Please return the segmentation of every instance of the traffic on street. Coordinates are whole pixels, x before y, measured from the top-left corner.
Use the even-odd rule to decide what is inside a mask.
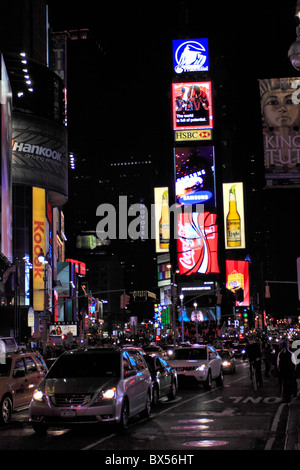
[[[227,337],[217,341],[218,349],[209,343],[176,345],[169,359],[156,352],[145,352],[142,348],[131,344],[96,346],[67,351],[53,361],[47,373],[40,369],[40,383],[31,387],[31,401],[19,403],[8,419],[7,403],[2,395],[2,424],[0,428],[0,450],[98,450],[105,459],[121,459],[124,454],[133,458],[142,455],[146,458],[168,458],[169,453],[190,459],[200,450],[285,450],[289,408],[282,399],[280,379],[275,372],[278,354],[272,345],[270,363],[263,357],[261,368],[262,384],[256,391],[251,383],[247,353],[248,339],[232,342]],[[0,386],[2,394],[8,396],[1,385],[6,381],[7,364],[1,364]],[[20,358],[28,359],[29,353],[13,353]],[[15,388],[15,397],[24,393],[24,388]],[[239,353],[238,345],[244,345],[243,354]],[[15,380],[20,381],[22,376],[20,369]],[[295,389],[292,400],[299,400]],[[151,388],[151,401],[146,399]],[[128,406],[124,409],[125,401]]]

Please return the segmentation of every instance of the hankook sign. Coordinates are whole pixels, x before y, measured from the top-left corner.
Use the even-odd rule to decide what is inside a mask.
[[[13,183],[42,187],[47,190],[56,193],[59,201],[61,195],[61,203],[64,204],[68,191],[68,181],[67,172],[68,168],[67,149],[67,140],[65,127],[54,123],[31,115],[27,116],[22,113],[14,112],[12,123],[12,175]]]

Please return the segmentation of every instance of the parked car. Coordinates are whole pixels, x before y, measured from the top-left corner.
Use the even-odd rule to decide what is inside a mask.
[[[1,424],[6,424],[10,422],[13,411],[30,404],[34,389],[38,386],[47,371],[46,365],[41,355],[33,352],[34,353],[25,353],[7,354],[1,358],[0,365],[0,420]]]
[[[192,381],[196,383],[203,384],[205,388],[210,389],[214,379],[219,387],[223,384],[223,380],[222,361],[219,355],[213,347],[209,345],[198,345],[200,346],[186,347],[181,347],[175,350],[174,357],[169,361],[171,366],[174,367],[177,373],[179,381]]]
[[[144,357],[144,352],[139,348],[127,346],[122,348],[112,347],[78,349],[66,352],[59,356],[39,386],[34,392],[29,409],[29,420],[35,432],[44,434],[50,426],[61,427],[68,427],[82,423],[116,423],[123,429],[127,427],[129,418],[138,414],[148,417],[151,412],[152,379]]]
[[[222,360],[222,367],[223,373],[229,373],[234,374],[236,371],[236,363],[234,355],[230,353],[230,351],[224,349],[222,350],[217,350],[217,351],[220,356]]]
[[[152,379],[152,399],[153,405],[157,404],[159,399],[163,397],[167,397],[171,400],[176,397],[178,384],[177,381],[177,374],[175,369],[171,367],[169,363],[162,357],[154,353],[149,354],[145,354],[144,357],[147,363]]]

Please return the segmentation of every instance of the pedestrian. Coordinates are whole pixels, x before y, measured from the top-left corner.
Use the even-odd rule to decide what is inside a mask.
[[[277,360],[277,365],[281,387],[281,399],[283,403],[287,403],[288,405],[291,403],[293,392],[293,388],[295,377],[295,361],[294,354],[290,350],[288,341],[283,341],[280,352],[278,353]]]
[[[248,344],[246,347],[246,354],[248,358],[250,364],[252,363],[254,367],[255,367],[257,380],[259,387],[262,387],[263,385],[261,370],[261,362],[262,354],[261,347],[259,343],[254,341],[254,339],[251,335],[248,339]]]
[[[270,375],[271,364],[272,354],[272,349],[270,343],[266,343],[264,346],[262,356],[265,366],[265,377],[269,377]]]

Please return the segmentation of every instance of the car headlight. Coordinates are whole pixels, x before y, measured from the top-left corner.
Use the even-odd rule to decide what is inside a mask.
[[[197,370],[200,371],[204,371],[206,367],[206,365],[204,364],[200,365],[202,366],[197,367],[196,371]]]
[[[102,392],[102,398],[105,399],[114,399],[116,396],[116,388],[114,387],[112,388]]]
[[[35,389],[33,395],[33,400],[41,402],[45,400],[45,396],[42,390],[39,389]]]
[[[112,400],[116,398],[116,387],[112,387],[112,388],[105,390],[101,391],[96,398],[92,406],[98,405],[103,402],[108,400]]]
[[[231,362],[229,361],[223,361],[222,365],[226,367],[227,366],[231,365]]]

